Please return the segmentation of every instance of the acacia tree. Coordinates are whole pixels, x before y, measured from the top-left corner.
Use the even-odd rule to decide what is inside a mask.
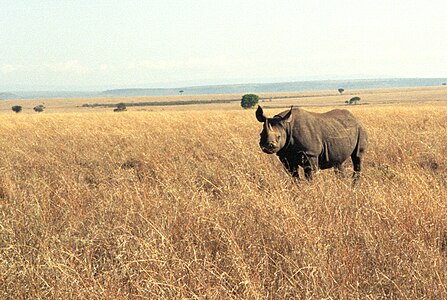
[[[344,91],[344,89],[343,88],[339,88],[338,91],[340,94],[341,95]]]
[[[258,96],[254,94],[244,94],[241,100],[241,106],[246,109],[254,107],[259,101],[259,96]]]
[[[351,98],[348,102],[347,100],[346,103],[350,105],[353,104],[357,104],[359,100],[360,102],[361,98],[356,96],[356,97]]]

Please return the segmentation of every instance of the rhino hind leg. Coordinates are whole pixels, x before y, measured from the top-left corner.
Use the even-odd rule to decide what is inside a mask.
[[[353,180],[353,183],[356,184],[360,178],[361,166],[361,157],[354,154],[353,154],[351,158],[352,158],[353,166],[354,171],[352,176]]]

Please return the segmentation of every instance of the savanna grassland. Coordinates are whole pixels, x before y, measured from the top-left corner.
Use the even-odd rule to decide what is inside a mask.
[[[235,108],[222,109],[134,111],[119,113],[95,109],[71,109],[52,112],[48,102],[46,113],[15,113],[4,110],[0,115],[0,299],[366,299],[447,299],[447,103],[439,88],[431,93],[398,91],[393,94],[365,93],[361,98],[372,105],[347,106],[368,129],[370,146],[365,156],[362,181],[353,189],[350,182],[351,163],[347,163],[347,178],[339,178],[330,170],[320,171],[312,182],[294,181],[284,170],[276,157],[262,153],[258,145],[260,126],[254,116],[254,111]],[[274,100],[267,111],[269,115],[282,111]],[[332,107],[319,103],[308,110],[325,111]],[[374,100],[385,99],[388,94],[391,104],[374,104]],[[292,100],[287,98],[281,105],[289,105]],[[398,102],[405,97],[414,101]]]

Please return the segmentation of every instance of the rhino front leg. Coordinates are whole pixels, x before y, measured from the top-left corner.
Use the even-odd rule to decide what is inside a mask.
[[[341,164],[336,164],[334,167],[334,171],[336,176],[340,178],[344,178],[345,176],[345,169],[343,163],[339,163]]]
[[[306,156],[306,158],[303,165],[305,178],[308,180],[312,180],[313,176],[313,175],[316,171],[318,167],[318,158],[316,157],[312,157]]]
[[[296,159],[285,157],[278,157],[285,168],[292,176],[293,177],[299,179],[298,165],[298,161]]]

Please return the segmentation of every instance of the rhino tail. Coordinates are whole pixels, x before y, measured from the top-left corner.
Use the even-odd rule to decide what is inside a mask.
[[[363,127],[363,126],[360,125],[358,128],[357,139],[356,145],[354,150],[352,154],[352,156],[357,157],[361,157],[366,150],[367,146],[367,141],[368,139],[366,131]]]

